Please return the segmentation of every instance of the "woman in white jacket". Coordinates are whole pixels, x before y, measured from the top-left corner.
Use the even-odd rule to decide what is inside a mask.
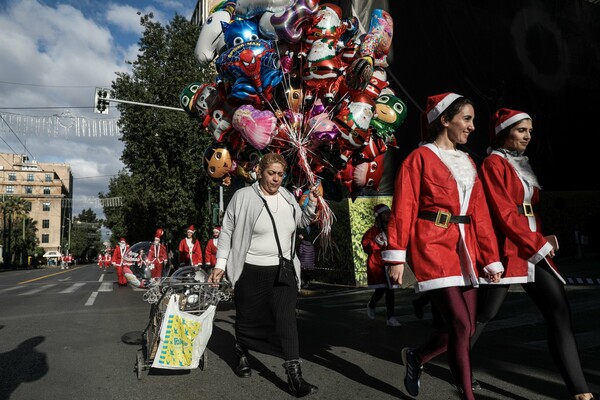
[[[310,193],[308,206],[302,211],[292,194],[282,186],[287,163],[280,154],[270,153],[263,156],[258,167],[259,180],[249,187],[242,188],[235,193],[226,209],[218,244],[216,264],[208,282],[220,282],[225,272],[235,289],[236,322],[235,326],[237,358],[235,372],[239,377],[250,377],[251,371],[248,360],[248,349],[282,357],[291,392],[299,398],[317,392],[317,387],[308,383],[303,379],[299,359],[299,345],[295,310],[300,278],[300,262],[292,252],[297,227],[304,228],[314,221],[318,192],[314,187]],[[288,260],[293,259],[295,273],[289,277],[289,281],[277,282],[280,254]],[[280,244],[276,246],[275,236]]]

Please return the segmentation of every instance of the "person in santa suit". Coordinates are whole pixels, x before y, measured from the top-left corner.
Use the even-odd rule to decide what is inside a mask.
[[[216,256],[218,243],[218,239],[220,234],[221,228],[220,226],[214,226],[212,233],[212,238],[208,240],[208,241],[205,247],[205,266],[206,270],[209,275],[216,262]]]
[[[104,255],[101,253],[99,253],[98,256],[98,265],[99,269],[104,269]]]
[[[491,119],[491,142],[490,153],[483,162],[479,172],[497,235],[502,263],[507,268],[500,280],[500,285],[483,285],[479,295],[476,333],[471,340],[474,345],[485,326],[497,313],[506,296],[510,284],[519,283],[538,307],[548,326],[548,343],[552,357],[559,368],[568,390],[575,400],[587,400],[594,397],[590,392],[581,367],[578,351],[572,328],[570,307],[564,287],[565,281],[559,272],[553,260],[558,247],[558,241],[554,235],[543,236],[541,222],[537,209],[540,199],[539,194],[541,187],[524,152],[531,140],[533,128],[532,118],[525,112],[503,108],[496,111]]]
[[[107,249],[104,255],[104,267],[105,269],[112,264],[111,263],[111,255],[110,248],[107,248]]]
[[[196,268],[200,268],[202,266],[203,260],[202,252],[199,240],[194,237],[195,227],[192,225],[187,228],[186,234],[186,238],[182,239],[180,242],[178,250],[179,254],[179,263],[180,267],[184,267],[189,266]]]
[[[475,317],[480,277],[497,283],[504,269],[500,262],[497,241],[481,183],[478,178],[475,164],[468,154],[457,149],[458,144],[464,145],[474,129],[475,112],[471,100],[455,93],[446,93],[429,97],[422,118],[422,145],[410,153],[403,162],[396,179],[391,218],[388,227],[388,248],[382,252],[382,259],[388,264],[391,281],[401,283],[405,263],[409,258],[416,280],[416,292],[431,292],[431,302],[438,308],[446,323],[442,328],[432,333],[428,341],[420,348],[402,348],[402,356],[405,367],[404,385],[409,394],[415,396],[419,394],[421,367],[435,357],[447,351],[449,366],[461,399],[473,400],[470,352],[470,338],[475,330]]]
[[[124,274],[123,268],[124,264],[124,255],[129,248],[129,246],[126,242],[125,238],[121,237],[118,244],[115,248],[112,255],[111,260],[112,265],[114,265],[117,273],[118,283],[121,286],[127,286],[127,280]]]
[[[375,308],[378,301],[385,295],[385,299],[387,315],[387,326],[394,327],[401,327],[401,323],[394,317],[395,299],[394,289],[399,287],[399,285],[391,283],[387,271],[387,269],[382,259],[381,252],[386,249],[387,243],[387,236],[386,232],[390,217],[391,212],[389,207],[384,204],[379,204],[374,207],[375,223],[371,228],[366,231],[362,238],[361,242],[363,250],[367,253],[367,283],[370,288],[376,289],[367,305],[367,314],[370,319],[375,319]]]
[[[166,246],[160,242],[162,236],[164,232],[161,228],[156,230],[153,243],[150,246],[147,259],[151,273],[151,278],[162,278],[163,268],[167,261],[167,253]]]

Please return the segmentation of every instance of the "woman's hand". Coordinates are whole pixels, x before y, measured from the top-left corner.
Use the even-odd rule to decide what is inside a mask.
[[[309,200],[314,203],[316,203],[318,198],[322,196],[323,195],[322,191],[322,187],[319,181],[310,189],[309,196]]]
[[[501,276],[502,276],[502,272],[497,272],[499,273],[488,273],[487,275],[487,279],[491,281],[492,283],[496,283],[500,282]]]
[[[211,283],[219,283],[221,280],[223,276],[225,271],[223,269],[219,268],[214,268],[208,278],[208,282]]]
[[[402,278],[404,270],[404,264],[402,263],[400,264],[390,265],[388,268],[388,273],[392,284],[397,283],[400,285],[402,284]]]

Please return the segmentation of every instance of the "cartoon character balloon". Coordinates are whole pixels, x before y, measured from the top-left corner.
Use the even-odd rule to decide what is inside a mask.
[[[197,40],[194,54],[199,62],[203,64],[207,64],[214,60],[220,52],[225,46],[224,37],[222,33],[222,23],[230,21],[235,8],[235,1],[221,2],[216,8],[212,10],[207,19],[202,26]]]
[[[381,95],[375,99],[375,117],[371,119],[370,125],[374,130],[375,134],[383,138],[387,138],[394,135],[393,134],[405,120],[407,113],[407,109],[405,103],[397,97],[392,95]]]
[[[226,186],[230,184],[230,172],[235,169],[229,150],[224,143],[215,143],[205,150],[203,160],[203,164],[206,171],[209,176],[214,182],[222,184]]]

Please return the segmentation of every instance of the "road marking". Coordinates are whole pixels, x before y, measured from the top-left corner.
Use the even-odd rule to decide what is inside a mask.
[[[81,287],[85,285],[85,283],[75,283],[68,288],[61,291],[59,293],[63,294],[64,293],[71,293],[75,291]]]
[[[112,282],[103,282],[100,286],[98,290],[98,292],[109,292],[113,291],[113,286]]]
[[[10,291],[17,289],[20,289],[20,287],[16,286],[12,286],[14,287],[11,287],[3,289],[0,290],[0,293],[2,293]]]
[[[100,282],[102,282],[104,277],[104,273],[100,276],[99,281]]]
[[[50,288],[56,286],[56,284],[47,284],[34,289],[28,291],[23,293],[19,293],[18,295],[21,296],[34,294],[38,293],[42,291]]]
[[[83,268],[83,266],[81,267],[73,268],[59,272],[43,276],[35,278],[30,280],[19,282],[16,284],[23,284],[28,283],[42,279],[43,279],[58,275],[74,271],[78,269]]]
[[[98,292],[92,292],[92,293],[88,299],[85,304],[85,306],[91,306],[93,305],[96,298],[98,294]]]
[[[567,285],[595,285],[600,284],[600,278],[574,278],[570,277],[566,278]]]

